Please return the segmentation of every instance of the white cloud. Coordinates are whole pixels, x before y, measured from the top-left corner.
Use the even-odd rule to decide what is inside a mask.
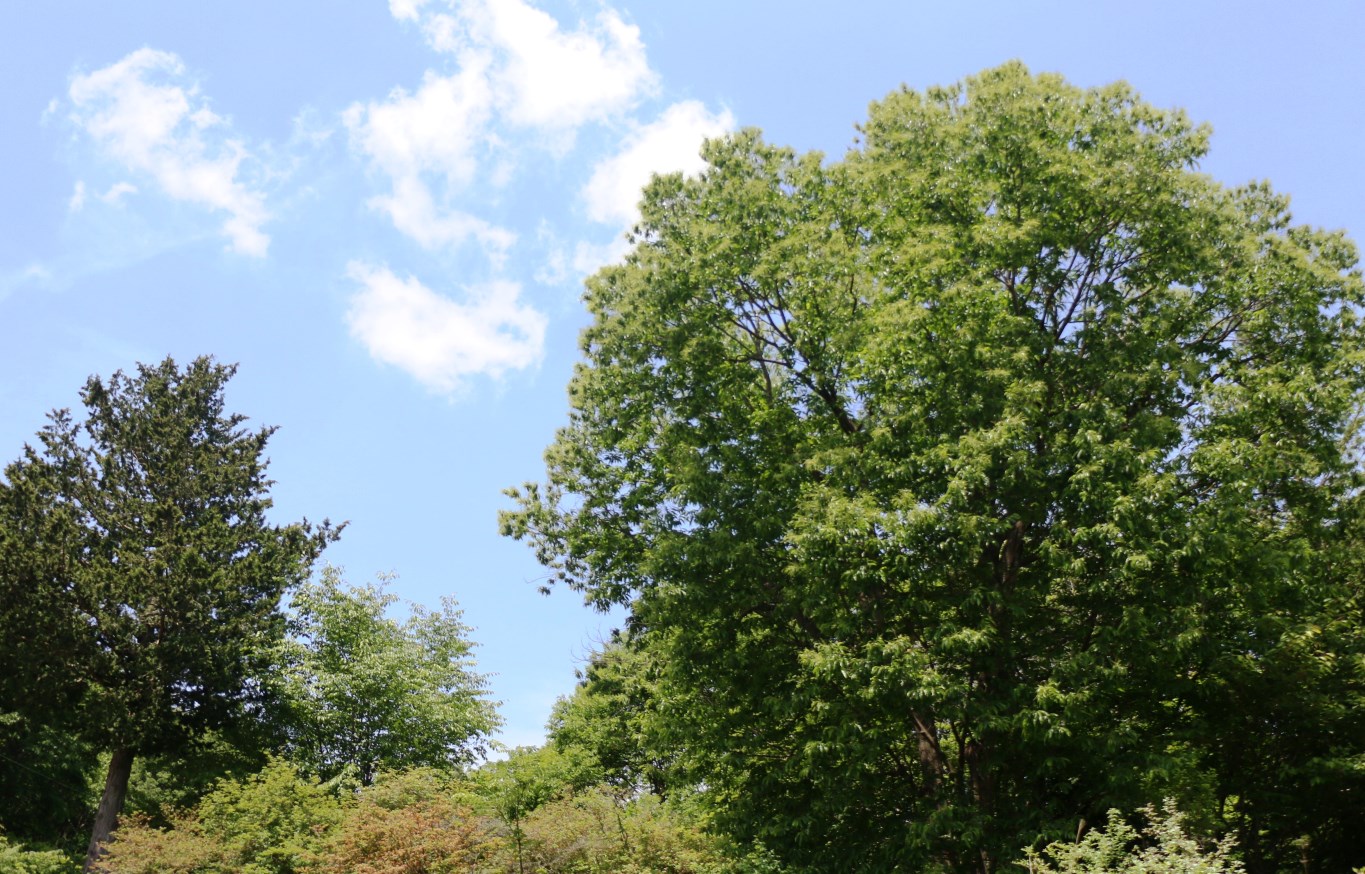
[[[75,184],[74,190],[72,195],[68,202],[68,211],[72,213],[79,212],[84,206],[86,198],[86,187],[84,181],[78,180]]]
[[[481,244],[491,261],[500,265],[517,237],[514,233],[470,214],[456,210],[438,210],[428,187],[419,177],[412,175],[395,179],[392,194],[373,197],[369,202],[371,206],[388,214],[397,229],[429,249],[444,245],[458,245],[472,237]]]
[[[35,262],[22,268],[8,271],[0,272],[0,300],[4,300],[11,292],[20,287],[31,284],[46,285],[54,281],[53,272],[43,264]]]
[[[443,12],[430,14],[422,22],[422,29],[430,47],[439,52],[458,54],[470,45],[461,17]],[[419,17],[414,14],[411,19],[415,20]]]
[[[735,122],[728,110],[715,115],[698,101],[684,101],[669,107],[658,120],[635,131],[617,154],[599,163],[582,192],[590,218],[598,222],[631,225],[638,219],[637,206],[642,189],[653,174],[673,172],[694,173],[705,167],[699,151],[704,139],[720,135],[734,128]]]
[[[418,92],[411,94],[401,88],[394,89],[385,102],[351,106],[343,116],[355,145],[385,171],[396,177],[411,176],[427,171],[439,174],[452,183],[468,182],[477,169],[477,150],[486,137],[484,129],[492,108],[492,97],[484,73],[484,64],[472,60],[458,73],[447,78],[428,71]]]
[[[573,260],[574,271],[581,276],[587,276],[594,273],[603,266],[620,262],[632,248],[623,233],[606,244],[594,244],[580,241],[575,248]]]
[[[540,259],[533,273],[533,279],[542,286],[559,286],[570,281],[576,284],[606,265],[620,263],[633,247],[623,232],[604,242],[593,242],[582,240],[570,243],[560,238],[546,222],[542,222],[536,240],[540,253]]]
[[[418,0],[390,0],[390,11],[398,20],[417,21],[433,49],[453,55],[455,71],[447,75],[428,70],[415,93],[398,87],[383,101],[352,105],[343,116],[354,148],[390,179],[391,193],[371,199],[371,206],[387,214],[397,229],[429,248],[457,245],[474,238],[496,259],[505,256],[514,235],[455,206],[472,185],[499,187],[511,183],[520,139],[506,135],[504,128],[537,130],[547,135],[543,145],[566,149],[578,127],[623,113],[657,85],[637,29],[611,10],[605,8],[594,21],[566,32],[552,16],[520,0],[475,0],[459,5]]]
[[[223,228],[235,251],[254,256],[265,256],[270,239],[260,228],[269,218],[262,195],[237,178],[242,162],[251,157],[240,141],[225,134],[226,121],[211,111],[194,85],[177,84],[184,76],[184,66],[175,54],[143,48],[100,70],[73,78],[68,93],[74,109],[72,121],[112,158],[130,170],[151,178],[167,196],[227,213]]]
[[[515,234],[465,212],[438,205],[432,182],[442,182],[447,197],[473,180],[478,167],[477,154],[486,143],[485,125],[491,109],[491,96],[477,64],[447,78],[428,72],[420,89],[412,94],[397,88],[384,103],[351,106],[343,117],[355,146],[391,179],[391,193],[372,198],[369,205],[387,214],[397,229],[426,247],[457,246],[471,237],[483,245],[496,260],[515,242]]]
[[[454,55],[462,67],[470,55],[489,57],[488,82],[497,95],[499,108],[509,122],[524,126],[569,130],[590,122],[600,121],[630,108],[641,96],[657,89],[657,76],[649,67],[638,27],[628,23],[613,9],[603,8],[592,23],[582,22],[572,31],[564,30],[551,15],[521,0],[470,0],[459,4],[447,0],[444,11],[424,11],[428,0],[390,0],[390,11],[397,19],[419,21],[431,48]]]
[[[498,376],[508,370],[522,369],[536,364],[541,359],[547,317],[519,299],[520,287],[514,282],[496,281],[468,289],[468,302],[457,302],[432,291],[411,275],[403,280],[388,269],[352,261],[347,274],[361,286],[352,299],[347,318],[353,336],[362,341],[376,360],[402,368],[432,390],[443,392],[457,391],[467,377],[479,374]]]
[[[352,149],[366,164],[382,189],[367,202],[400,232],[430,250],[476,245],[499,276],[518,238],[513,227],[536,240],[517,256],[537,283],[554,286],[622,258],[630,247],[622,235],[606,242],[558,240],[546,216],[582,196],[592,219],[622,227],[634,222],[639,191],[653,172],[696,171],[704,165],[697,152],[703,139],[734,128],[729,112],[712,113],[696,100],[672,105],[650,124],[641,123],[639,104],[658,92],[658,77],[649,67],[639,29],[604,3],[591,19],[563,23],[525,0],[388,0],[393,18],[415,24],[430,48],[443,55],[413,88],[395,88],[383,99],[354,103],[341,115]],[[347,317],[351,331],[377,361],[399,367],[436,392],[455,392],[474,374],[496,375],[533,365],[541,357],[547,318],[523,300],[518,283],[496,280],[449,297],[387,267],[355,262],[348,269],[356,286]],[[601,146],[602,137],[583,138],[597,146],[595,152],[568,155],[584,125],[604,125],[617,144]],[[555,160],[545,173],[525,173],[532,160]]]
[[[335,116],[331,113],[324,113],[311,106],[306,106],[293,117],[290,144],[306,149],[316,149],[324,145],[333,135],[337,129]]]
[[[552,16],[519,0],[486,0],[468,5],[465,15],[472,42],[492,48],[500,61],[492,71],[510,122],[527,126],[567,129],[608,118],[629,108],[641,95],[656,88],[656,75],[650,70],[638,28],[625,22],[615,10],[605,8],[591,25],[582,22],[576,30],[566,33]]]
[[[555,286],[565,281],[570,275],[567,253],[563,244],[549,223],[542,218],[537,229],[536,242],[542,253],[542,259],[533,273],[533,278],[538,284],[546,286]]]
[[[421,7],[426,4],[427,0],[389,0],[390,13],[398,20],[417,20]]]

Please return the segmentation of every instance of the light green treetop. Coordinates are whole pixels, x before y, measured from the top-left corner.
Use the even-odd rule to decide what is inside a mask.
[[[474,761],[485,752],[489,737],[500,723],[494,703],[487,699],[486,678],[474,670],[469,632],[453,599],[445,598],[439,611],[412,604],[409,616],[400,622],[386,613],[398,599],[378,585],[347,586],[338,569],[327,566],[317,580],[300,586],[291,599],[293,633],[281,656],[281,690],[289,713],[291,755],[319,776],[329,779],[345,768],[354,768],[362,782],[369,784],[379,768],[398,770],[422,766],[452,768]]]

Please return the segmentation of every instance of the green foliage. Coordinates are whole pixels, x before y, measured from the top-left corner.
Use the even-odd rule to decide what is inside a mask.
[[[251,721],[232,727],[227,732],[206,732],[178,751],[143,757],[133,766],[125,807],[125,811],[145,814],[153,823],[165,824],[174,811],[192,808],[225,777],[251,774],[264,768],[269,759],[270,739],[259,722]]]
[[[222,874],[235,870],[222,843],[213,836],[205,833],[196,820],[186,817],[172,819],[166,827],[154,826],[144,814],[132,813],[123,818],[111,842],[105,845],[105,852],[93,870],[102,874]]]
[[[331,531],[312,532],[306,524],[272,526],[264,519],[268,508],[265,445],[273,429],[244,430],[245,416],[224,413],[223,389],[235,370],[201,357],[182,372],[170,358],[156,366],[139,365],[136,377],[117,373],[106,383],[92,376],[81,394],[89,416],[79,424],[64,409],[50,414],[51,423],[39,434],[41,449],[26,447],[22,458],[5,469],[7,482],[1,495],[14,548],[27,553],[31,588],[6,574],[3,618],[15,648],[42,651],[47,663],[43,671],[23,678],[29,689],[50,686],[53,696],[78,694],[83,729],[106,744],[126,746],[143,753],[175,748],[195,731],[225,722],[252,691],[245,683],[270,642],[284,630],[278,604],[283,589],[301,579]]]
[[[1078,821],[1175,792],[1201,817],[1236,828],[1253,871],[1279,870],[1305,851],[1312,862],[1338,871],[1365,859],[1357,822],[1365,821],[1365,637],[1361,620],[1358,425],[1365,356],[1356,247],[1340,234],[1293,225],[1285,198],[1258,184],[1229,191],[1197,171],[1209,130],[1143,102],[1125,84],[1083,90],[1010,64],[948,88],[898,92],[872,107],[861,146],[840,163],[771,146],[750,130],[707,144],[699,178],[658,177],[646,191],[632,254],[589,280],[586,301],[594,317],[570,388],[571,418],[547,452],[548,482],[523,486],[501,524],[595,605],[628,604],[632,631],[655,665],[657,722],[715,801],[716,824],[808,870],[994,870],[1034,836],[1062,837]]]
[[[0,683],[0,712],[14,711],[40,724],[72,728],[97,748],[112,753],[104,797],[96,817],[91,853],[115,821],[136,756],[181,750],[192,738],[240,719],[260,688],[249,680],[261,674],[263,656],[284,630],[278,603],[283,590],[305,577],[315,556],[336,533],[326,524],[315,532],[306,522],[276,527],[265,520],[270,502],[264,450],[272,429],[246,430],[244,416],[225,413],[223,391],[235,369],[201,357],[182,370],[170,358],[155,366],[139,365],[136,376],[90,377],[81,394],[88,416],[77,423],[66,409],[53,412],[38,442],[7,468],[0,492],[0,651],[7,669]]]
[[[27,850],[7,840],[4,835],[0,833],[0,874],[74,874],[80,869],[66,854],[53,850]]]
[[[201,831],[221,842],[230,858],[242,865],[245,874],[288,874],[302,869],[320,845],[320,837],[341,820],[350,799],[339,787],[315,782],[297,771],[292,764],[276,759],[261,771],[242,780],[225,780],[200,803],[198,813]]]
[[[1073,843],[1053,842],[1040,854],[1030,851],[1025,860],[1015,863],[1033,874],[1239,874],[1246,869],[1233,856],[1234,843],[1229,837],[1208,848],[1186,833],[1184,820],[1173,801],[1168,799],[1160,816],[1150,805],[1142,810],[1147,823],[1140,833],[1128,825],[1118,810],[1109,810],[1107,827],[1089,831],[1082,839]]]
[[[455,768],[483,755],[489,735],[500,723],[494,704],[486,699],[486,679],[474,671],[468,632],[452,599],[444,599],[441,611],[429,611],[419,605],[409,605],[410,617],[401,623],[384,614],[397,599],[378,586],[347,587],[338,570],[328,566],[317,581],[302,585],[292,596],[293,636],[280,653],[280,691],[290,715],[289,755],[312,772],[326,779],[353,767],[363,783],[369,783],[380,768],[400,770],[423,766]]]
[[[605,788],[594,788],[545,803],[530,813],[523,822],[524,868],[507,863],[506,871],[525,870],[557,874],[709,874],[725,862],[715,839],[706,835],[656,796],[646,795],[627,801]]]
[[[88,777],[98,762],[97,753],[71,728],[52,727],[12,713],[0,715],[0,799],[0,831],[19,841],[52,845],[75,850],[89,834],[90,813],[99,789],[88,786]]]
[[[547,728],[554,747],[562,753],[573,751],[589,754],[596,763],[597,779],[622,790],[651,792],[662,797],[667,794],[676,756],[658,741],[655,681],[648,651],[618,635],[600,652],[594,654],[573,694],[557,701]]]
[[[236,874],[294,874],[308,869],[319,853],[329,832],[345,819],[350,795],[300,775],[290,763],[275,759],[259,772],[240,780],[224,779],[192,810],[174,817],[169,828],[156,828],[144,817],[133,816],[119,827],[100,865],[111,874],[153,874],[157,872],[232,872]]]
[[[432,771],[415,771],[384,775],[360,792],[359,801],[338,828],[332,832],[313,869],[324,874],[451,874],[487,870],[483,862],[498,850],[499,842],[487,833],[486,825],[458,800],[462,792],[450,783],[447,775]]]
[[[515,823],[541,805],[567,792],[592,786],[598,781],[597,763],[578,749],[560,750],[552,746],[538,747],[519,747],[509,750],[506,758],[488,762],[471,775],[473,790],[490,805],[490,810],[509,824]]]
[[[609,785],[574,786],[583,769],[552,749],[527,749],[516,752],[510,760],[487,765],[470,779],[438,768],[379,773],[369,786],[318,784],[278,758],[245,779],[220,781],[196,806],[171,814],[162,826],[137,813],[126,816],[97,869],[108,874],[445,874],[508,872],[646,874],[779,874],[781,867],[762,850],[745,855],[703,830],[697,809],[646,793],[629,797]]]

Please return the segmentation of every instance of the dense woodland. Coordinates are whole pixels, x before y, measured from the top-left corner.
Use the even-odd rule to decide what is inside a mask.
[[[323,556],[343,525],[272,522],[264,451],[272,429],[250,430],[222,402],[233,368],[208,359],[152,364],[85,384],[82,416],[59,410],[0,479],[0,872],[750,872],[1347,872],[1365,863],[1365,511],[1360,430],[1365,369],[1358,251],[1342,234],[1294,224],[1285,198],[1263,182],[1230,189],[1198,171],[1210,131],[1117,85],[1085,90],[1012,63],[949,87],[894,93],[874,106],[843,161],[776,147],[751,130],[708,143],[699,177],[658,176],[645,191],[630,254],[587,281],[590,324],[570,387],[571,416],[545,454],[546,476],[513,489],[501,525],[592,606],[625,606],[628,620],[553,711],[544,747],[503,750],[494,741],[500,723],[456,603],[399,606],[384,584],[347,581]]]

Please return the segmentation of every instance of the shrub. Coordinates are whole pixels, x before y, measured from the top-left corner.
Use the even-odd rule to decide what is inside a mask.
[[[720,870],[725,858],[717,841],[656,796],[645,795],[627,802],[602,788],[594,788],[545,803],[526,816],[522,823],[525,870],[557,874],[701,874]],[[515,858],[507,853],[507,871],[520,870]]]
[[[329,837],[314,868],[322,874],[460,874],[477,870],[478,865],[497,845],[482,822],[457,800],[455,789],[439,775],[427,770],[381,776],[375,784],[362,790],[358,803]]]
[[[222,779],[193,811],[177,815],[168,829],[155,828],[146,817],[127,817],[108,844],[99,869],[110,874],[190,874],[194,872],[231,872],[235,874],[296,874],[307,869],[331,829],[343,819],[347,801],[329,786],[316,784],[300,776],[291,764],[275,759],[259,772],[242,780]]]
[[[79,870],[77,865],[63,853],[53,850],[26,850],[21,846],[10,842],[0,834],[0,874],[74,874]]]
[[[1240,862],[1233,858],[1233,842],[1229,836],[1209,847],[1186,833],[1182,816],[1171,799],[1167,799],[1160,815],[1149,805],[1142,812],[1147,822],[1140,832],[1128,825],[1118,810],[1109,810],[1107,827],[1093,830],[1075,843],[1055,842],[1046,847],[1040,855],[1029,849],[1025,859],[1016,863],[1033,874],[1240,874],[1245,870]]]

